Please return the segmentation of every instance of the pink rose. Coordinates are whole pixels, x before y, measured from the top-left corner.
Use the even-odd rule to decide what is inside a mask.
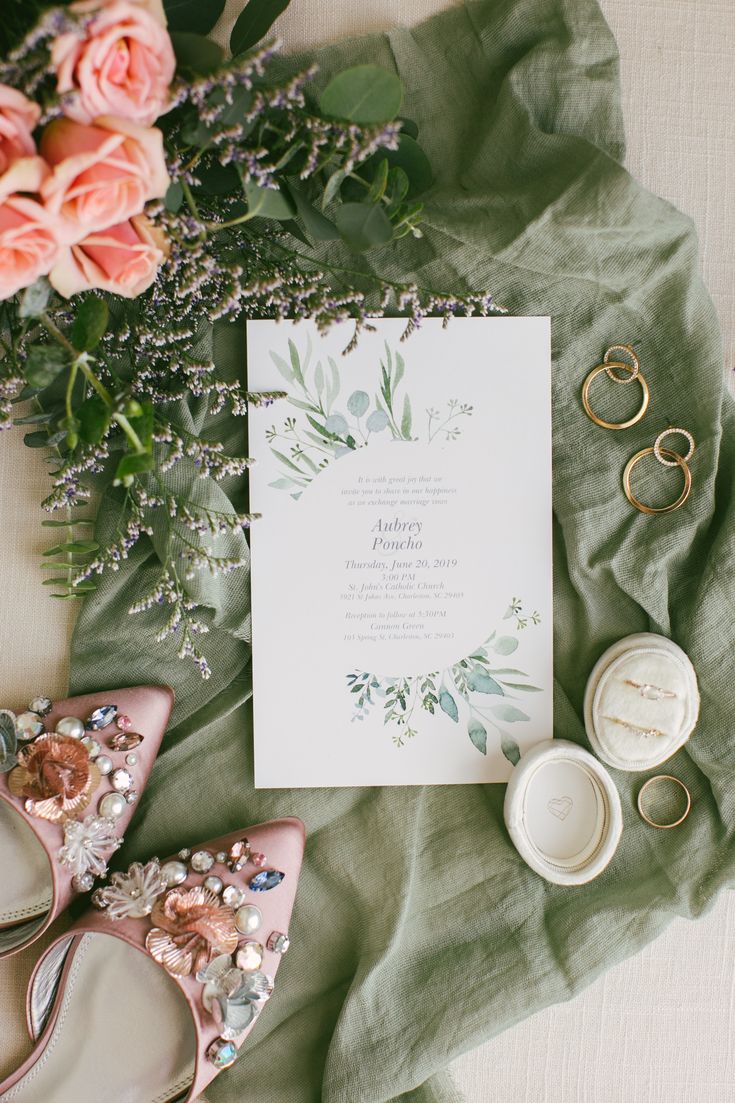
[[[91,127],[65,119],[54,120],[46,128],[40,141],[40,152],[53,171],[42,184],[41,193],[48,210],[62,222],[65,243],[73,244],[92,233],[123,221],[142,212],[146,201],[164,196],[170,182],[164,159],[162,133],[154,128],[145,128],[129,121],[100,116]]]
[[[48,273],[58,257],[60,248],[59,237],[53,217],[30,193],[37,193],[48,170],[40,156],[18,158],[0,178],[0,300],[6,299],[35,282],[37,278]]]
[[[154,282],[160,265],[168,253],[168,243],[163,233],[144,216],[138,215],[129,220],[90,235],[79,243],[64,250],[49,276],[50,282],[63,297],[68,298],[81,291],[93,288],[102,289],[127,298],[137,297]]]
[[[31,133],[38,123],[40,115],[40,107],[28,99],[20,92],[4,84],[0,84],[0,173],[5,172],[12,162],[21,157],[33,156],[37,150]]]
[[[149,125],[169,108],[169,88],[175,72],[175,59],[160,0],[85,0],[71,5],[70,10],[79,15],[91,14],[91,19],[79,31],[62,34],[53,43],[51,55],[65,114],[78,122],[88,124],[101,115],[112,115]]]

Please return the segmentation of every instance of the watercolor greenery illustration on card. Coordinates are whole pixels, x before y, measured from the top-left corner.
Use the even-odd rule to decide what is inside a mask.
[[[527,612],[519,598],[513,598],[502,620],[513,620],[516,634],[494,632],[474,651],[443,670],[411,676],[388,676],[362,671],[354,671],[347,675],[347,686],[353,696],[354,720],[362,721],[374,708],[382,707],[384,724],[395,728],[392,738],[395,746],[399,748],[418,735],[422,712],[434,715],[439,711],[456,724],[464,724],[470,741],[481,754],[487,754],[488,735],[494,731],[503,754],[514,766],[520,760],[520,750],[517,742],[504,726],[528,723],[531,717],[515,703],[525,694],[543,693],[543,689],[528,682],[529,675],[521,669],[494,664],[513,654],[519,647],[518,634],[542,622],[538,611]]]
[[[297,500],[309,484],[334,461],[379,440],[436,442],[456,440],[462,433],[461,420],[472,415],[473,406],[454,399],[425,410],[426,423],[417,432],[411,399],[404,382],[406,366],[403,356],[385,343],[385,354],[376,370],[376,389],[373,395],[362,389],[353,390],[346,396],[342,395],[339,369],[332,357],[312,363],[312,344],[309,338],[302,358],[294,342],[290,339],[288,360],[275,351],[270,352],[272,361],[293,392],[286,395],[286,401],[299,412],[287,417],[278,429],[275,424],[266,431],[266,439],[281,470],[279,477],[268,485],[278,490],[287,491]]]

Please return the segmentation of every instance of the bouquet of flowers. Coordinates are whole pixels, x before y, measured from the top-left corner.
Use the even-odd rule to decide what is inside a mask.
[[[192,657],[205,677],[210,672],[195,640],[206,628],[206,610],[198,610],[187,583],[202,567],[216,573],[240,567],[247,557],[222,553],[222,538],[248,528],[252,515],[204,508],[194,488],[185,493],[166,475],[182,463],[200,480],[240,476],[249,462],[200,430],[220,411],[242,418],[249,403],[269,403],[279,395],[249,393],[240,379],[223,377],[212,355],[211,326],[250,317],[312,317],[320,327],[353,318],[356,337],[372,316],[388,312],[406,316],[406,334],[427,314],[486,313],[495,309],[490,294],[455,296],[376,277],[359,261],[360,254],[421,232],[422,196],[433,176],[412,121],[400,116],[403,89],[397,76],[370,64],[336,74],[317,97],[310,92],[316,68],[289,69],[262,40],[288,1],[249,0],[233,28],[228,54],[208,36],[224,9],[224,0],[82,0],[45,10],[14,0],[1,36],[13,38],[0,62],[0,426],[27,425],[26,444],[52,452],[52,487],[42,506],[56,515],[43,523],[65,534],[45,555],[56,597],[68,599],[91,593],[99,572],[118,569],[132,547],[163,518],[166,526],[158,584],[130,607],[133,613],[166,603],[172,610],[162,637],[177,636],[180,655]],[[119,539],[103,548],[83,530],[95,517],[77,514],[95,487],[117,489]],[[32,412],[13,419],[14,403],[32,400]],[[182,416],[183,400],[200,404],[197,418]]]

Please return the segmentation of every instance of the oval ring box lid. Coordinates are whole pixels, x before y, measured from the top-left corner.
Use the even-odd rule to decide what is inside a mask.
[[[700,702],[696,673],[686,653],[668,638],[652,633],[638,633],[618,641],[605,651],[591,672],[585,692],[584,707],[585,726],[592,749],[606,764],[625,771],[643,771],[657,767],[667,760],[687,742],[697,722]]]
[[[525,754],[515,768],[507,787],[504,808],[505,822],[515,847],[528,866],[549,882],[565,885],[580,885],[592,880],[606,868],[616,851],[622,830],[622,813],[619,795],[611,777],[603,765],[578,744],[554,738],[539,744]]]

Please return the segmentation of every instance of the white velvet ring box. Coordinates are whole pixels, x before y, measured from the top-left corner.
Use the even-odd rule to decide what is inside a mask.
[[[651,633],[639,633],[625,638],[612,645],[598,660],[588,680],[584,703],[585,726],[592,749],[607,764],[624,771],[644,771],[661,765],[685,744],[695,727],[698,718],[700,701],[696,674],[689,658],[680,647],[665,637]]]
[[[605,869],[615,854],[622,830],[622,813],[619,795],[610,775],[603,765],[586,750],[574,743],[558,738],[538,744],[524,755],[514,770],[507,788],[504,806],[505,822],[515,847],[528,866],[548,881],[564,885],[580,885],[592,880]]]

